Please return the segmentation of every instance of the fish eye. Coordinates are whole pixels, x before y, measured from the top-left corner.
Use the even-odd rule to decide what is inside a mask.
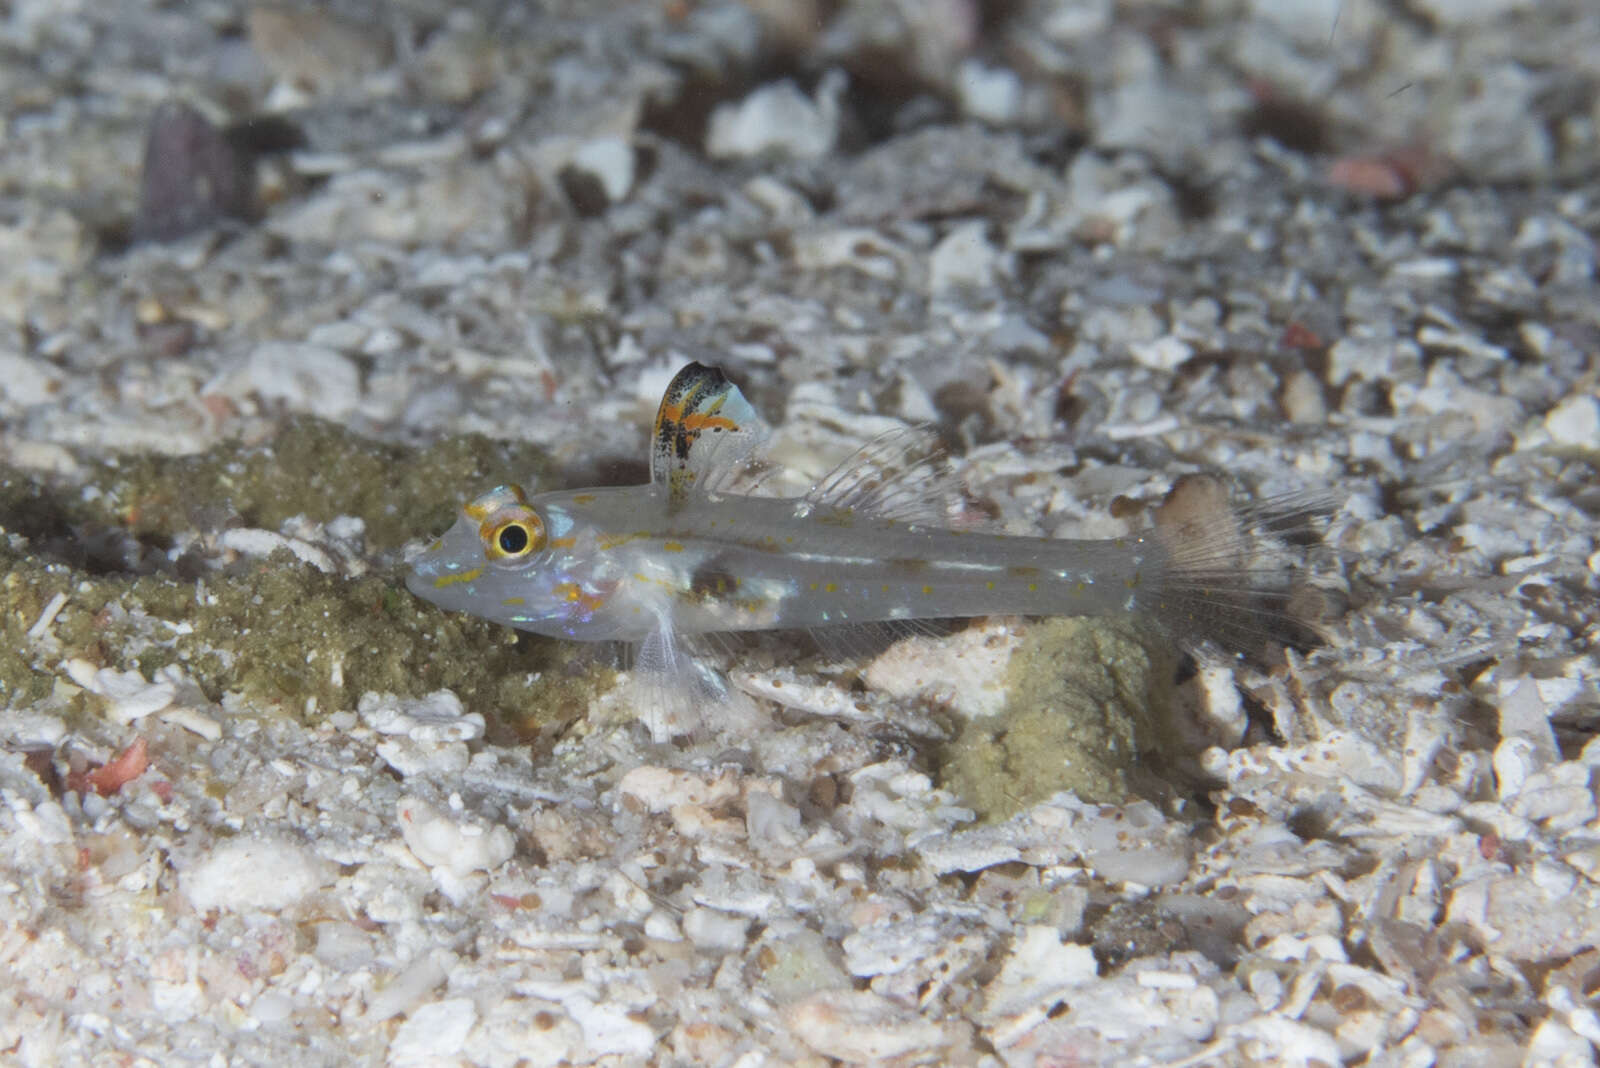
[[[497,535],[496,542],[502,553],[508,556],[515,556],[525,551],[531,541],[526,529],[522,524],[513,522],[503,526]]]
[[[532,509],[524,507],[504,510],[482,525],[480,532],[485,554],[490,561],[501,564],[516,564],[543,548],[546,539],[544,523]]]

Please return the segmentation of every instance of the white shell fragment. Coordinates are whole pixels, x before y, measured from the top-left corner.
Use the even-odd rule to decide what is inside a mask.
[[[1012,655],[1021,643],[1015,627],[1005,620],[991,620],[940,639],[912,638],[897,643],[870,663],[864,677],[871,688],[901,699],[915,698],[937,702],[967,717],[997,716],[1006,706],[1005,676]]]
[[[402,735],[418,743],[462,742],[473,741],[482,737],[486,726],[484,717],[478,712],[467,713],[454,693],[448,690],[440,690],[421,698],[413,699],[400,698],[392,694],[364,693],[358,701],[357,712],[367,726],[384,735]]]
[[[620,138],[610,137],[588,141],[574,151],[571,158],[572,164],[594,176],[612,203],[618,203],[625,199],[633,185],[635,177],[635,156],[632,146]]]
[[[828,991],[813,995],[786,1008],[781,1016],[793,1035],[813,1050],[849,1063],[867,1063],[936,1050],[950,1041],[943,1028],[934,1022],[923,1021],[878,995],[865,991]]]
[[[815,99],[807,97],[791,82],[786,81],[759,89],[739,103],[721,105],[712,113],[706,137],[706,151],[712,157],[750,157],[770,154],[798,159],[815,159],[830,152],[838,135],[839,111],[838,100],[846,81],[841,73],[831,72],[818,87]]]
[[[77,685],[106,699],[106,715],[114,721],[124,725],[169,707],[177,698],[178,686],[170,680],[148,681],[138,671],[121,671],[111,668],[96,668],[85,660],[77,659],[63,664],[64,670]]]
[[[416,1068],[440,1063],[443,1059],[455,1057],[460,1053],[477,1018],[476,1008],[470,998],[450,998],[421,1006],[411,1011],[397,1030],[389,1048],[389,1065]]]
[[[196,910],[280,910],[293,906],[333,881],[333,867],[304,845],[282,837],[245,836],[220,843],[211,852],[180,873],[180,887]]]
[[[440,868],[459,878],[476,871],[492,871],[513,856],[515,845],[511,832],[502,826],[463,819],[454,819],[442,813],[424,801],[414,798],[405,798],[397,803],[396,813],[402,837],[416,859],[426,866]]]
[[[1544,425],[1554,443],[1562,447],[1595,450],[1600,450],[1600,400],[1592,395],[1575,395],[1564,400],[1551,409],[1545,418]]]
[[[361,400],[361,380],[356,364],[336,350],[307,343],[267,342],[257,347],[246,365],[245,381],[263,400],[283,402],[293,410],[303,411],[328,419],[340,419],[355,409]]]

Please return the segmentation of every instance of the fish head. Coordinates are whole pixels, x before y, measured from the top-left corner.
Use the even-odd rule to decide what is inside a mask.
[[[556,636],[567,634],[572,601],[560,553],[551,547],[551,517],[536,497],[531,503],[520,485],[501,485],[465,504],[454,525],[410,562],[406,585],[412,593],[449,611],[460,611],[523,629]]]

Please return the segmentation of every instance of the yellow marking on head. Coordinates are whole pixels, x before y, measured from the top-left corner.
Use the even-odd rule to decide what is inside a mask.
[[[672,552],[680,552],[684,551],[684,547],[682,543],[675,541],[665,541],[662,546],[665,551]]]
[[[576,543],[576,536],[569,535],[561,538],[551,539],[549,542],[550,547],[566,549],[575,547]]]
[[[571,498],[574,503],[587,505],[592,503],[597,499],[594,494],[583,493],[575,495]]]
[[[922,594],[928,595],[933,593],[933,587],[930,585],[924,585],[922,588]]]
[[[606,551],[616,548],[633,540],[640,535],[634,534],[613,534],[600,536],[596,541],[596,548],[602,551]]]
[[[1027,587],[1028,592],[1037,592],[1038,588],[1038,583],[1029,583]]]
[[[437,539],[425,550],[428,552],[437,552],[441,550],[444,544],[442,539]]]
[[[837,592],[837,586],[834,582],[825,583],[824,592],[831,593]]]
[[[481,522],[497,511],[508,508],[527,508],[527,502],[524,490],[517,484],[510,484],[496,488],[486,493],[464,506],[463,511],[471,518]]]
[[[502,606],[512,607],[521,606],[526,603],[525,598],[519,596],[502,599]]]
[[[442,589],[454,584],[474,581],[483,574],[483,568],[476,568],[467,571],[438,576],[434,581],[435,589]]]

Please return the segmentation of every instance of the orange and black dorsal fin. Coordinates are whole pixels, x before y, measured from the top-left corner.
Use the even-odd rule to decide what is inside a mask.
[[[655,421],[651,459],[651,482],[668,489],[670,506],[675,510],[696,496],[726,491],[748,472],[770,436],[770,428],[738,389],[720,370],[692,361],[676,374],[665,391]]]

